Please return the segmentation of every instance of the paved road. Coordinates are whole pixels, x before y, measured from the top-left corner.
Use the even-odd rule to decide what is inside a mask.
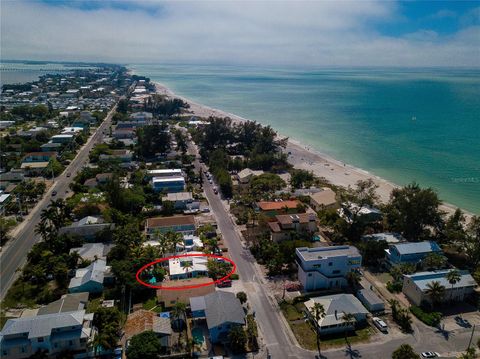
[[[214,194],[212,185],[204,178],[204,190],[212,211],[215,215],[218,225],[229,251],[231,258],[237,265],[237,271],[246,288],[250,305],[255,310],[257,322],[262,334],[264,343],[272,359],[295,358],[308,358],[313,359],[317,353],[296,346],[291,338],[292,334],[276,304],[262,285],[255,267],[255,260],[248,250],[243,248],[240,236],[235,229],[235,225],[221,201],[220,196]],[[355,345],[350,348],[345,347],[322,352],[324,357],[330,359],[350,358],[377,359],[391,358],[391,353],[402,344],[409,343],[418,353],[426,351],[435,351],[440,353],[443,358],[452,358],[456,357],[455,353],[463,352],[466,348],[470,339],[471,330],[465,329],[460,329],[449,334],[448,338],[442,333],[415,320],[414,325],[415,335],[407,335],[401,334],[395,337],[389,336],[381,337],[377,342]],[[197,148],[189,142],[189,153],[197,155]],[[472,342],[475,345],[480,333],[479,329]],[[198,170],[203,167],[196,159],[195,166]]]
[[[41,239],[35,232],[35,227],[39,223],[42,210],[46,208],[52,199],[65,198],[69,186],[76,174],[88,161],[89,153],[93,146],[101,142],[103,138],[103,131],[110,126],[112,117],[116,109],[116,105],[108,114],[104,120],[87,142],[80,150],[75,158],[62,174],[54,180],[55,182],[43,198],[32,210],[25,220],[20,225],[13,239],[2,251],[0,255],[0,300],[2,300],[18,275],[17,270],[23,267],[26,261],[27,255],[33,245]],[[52,196],[53,191],[57,192],[56,196]],[[71,177],[66,177],[69,172]]]

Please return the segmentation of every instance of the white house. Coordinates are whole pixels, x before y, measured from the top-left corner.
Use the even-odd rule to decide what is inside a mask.
[[[169,260],[169,273],[170,279],[182,279],[200,276],[204,276],[208,274],[208,267],[207,269],[208,258],[202,255],[202,252],[190,252],[190,254],[199,254],[202,256],[190,256],[186,257],[174,258]]]
[[[303,286],[306,291],[312,291],[322,289],[340,288],[347,285],[346,275],[350,272],[360,268],[362,261],[362,257],[357,248],[353,246],[344,245],[342,246],[333,246],[308,248],[306,247],[296,248],[296,253],[298,268],[298,277]]]
[[[449,283],[447,276],[450,270],[436,270],[438,271],[421,272],[409,275],[404,275],[404,279],[402,291],[414,305],[420,305],[423,301],[431,303],[432,301],[429,295],[426,293],[428,289],[428,285],[435,281],[446,288],[443,298],[438,298],[442,301],[448,301],[450,300],[460,302],[464,300],[473,293],[477,284],[468,271],[458,271],[460,275],[460,280],[454,284]]]
[[[368,311],[354,295],[350,294],[337,294],[335,295],[331,295],[312,298],[305,303],[305,307],[307,308],[307,314],[312,320],[320,334],[321,335],[349,331],[354,330],[357,324],[365,321]],[[312,311],[316,302],[323,306],[326,315],[317,322]],[[351,322],[345,322],[343,319],[345,312],[353,315],[355,319]]]

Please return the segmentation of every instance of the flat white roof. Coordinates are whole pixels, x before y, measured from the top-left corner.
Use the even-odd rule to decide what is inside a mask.
[[[152,183],[173,182],[182,181],[184,182],[185,181],[184,177],[179,176],[175,176],[173,177],[156,177],[152,178]]]
[[[149,170],[148,169],[147,174],[152,175],[171,174],[181,174],[183,170],[179,169],[155,169],[153,170]]]
[[[191,252],[188,254],[199,254],[203,256],[196,257],[192,256],[176,258],[169,260],[169,271],[170,275],[177,275],[189,273],[197,271],[208,271],[207,266],[208,258],[204,256],[202,252]],[[186,262],[192,262],[192,267],[188,268],[188,270],[182,265]]]

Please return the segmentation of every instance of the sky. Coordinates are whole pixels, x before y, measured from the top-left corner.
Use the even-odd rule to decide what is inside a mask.
[[[200,1],[126,1],[62,1],[0,0],[1,40],[0,59],[13,59],[130,63],[240,64],[252,65],[335,66],[385,66],[428,67],[432,66],[480,67],[480,1],[391,1],[387,0],[285,1]]]

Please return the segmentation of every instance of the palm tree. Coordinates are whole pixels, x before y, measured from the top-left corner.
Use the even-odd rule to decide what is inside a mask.
[[[186,308],[186,304],[182,302],[176,302],[172,310],[172,313],[177,323],[177,327],[180,320],[182,321],[180,327],[180,329],[183,325],[183,321],[185,320]],[[181,335],[179,335],[178,342],[177,346],[180,346],[180,343]]]
[[[360,283],[361,279],[360,275],[355,271],[351,271],[347,273],[346,278],[348,283],[352,288],[354,290],[357,288]]]
[[[427,288],[426,293],[430,298],[432,302],[434,305],[438,305],[442,300],[445,294],[445,288],[440,282],[436,281],[432,281],[432,282],[426,284]]]
[[[176,256],[177,252],[177,244],[179,244],[183,243],[183,235],[177,232],[169,231],[166,235],[168,239],[168,241],[170,248],[172,248]]]
[[[320,338],[319,321],[326,316],[326,313],[323,305],[319,303],[314,303],[312,310],[313,317],[315,318],[316,331],[317,349],[319,353],[319,357],[321,358],[322,357],[321,352],[320,342]]]
[[[451,291],[450,298],[452,302],[453,300],[453,289],[454,285],[460,281],[461,277],[459,270],[453,269],[447,273],[446,278],[451,285]]]
[[[169,240],[166,234],[162,233],[157,229],[156,229],[153,234],[152,237],[156,240],[157,240],[159,244],[158,247],[162,258],[163,257],[167,251],[169,247]]]
[[[356,321],[356,320],[355,316],[351,313],[349,313],[343,312],[342,318],[341,318],[343,322],[346,326],[354,325]],[[345,330],[345,339],[348,345],[347,333],[347,330]]]
[[[193,265],[192,261],[188,260],[189,261],[184,261],[183,264],[183,268],[186,270],[187,278],[189,277],[189,271],[193,266]]]

